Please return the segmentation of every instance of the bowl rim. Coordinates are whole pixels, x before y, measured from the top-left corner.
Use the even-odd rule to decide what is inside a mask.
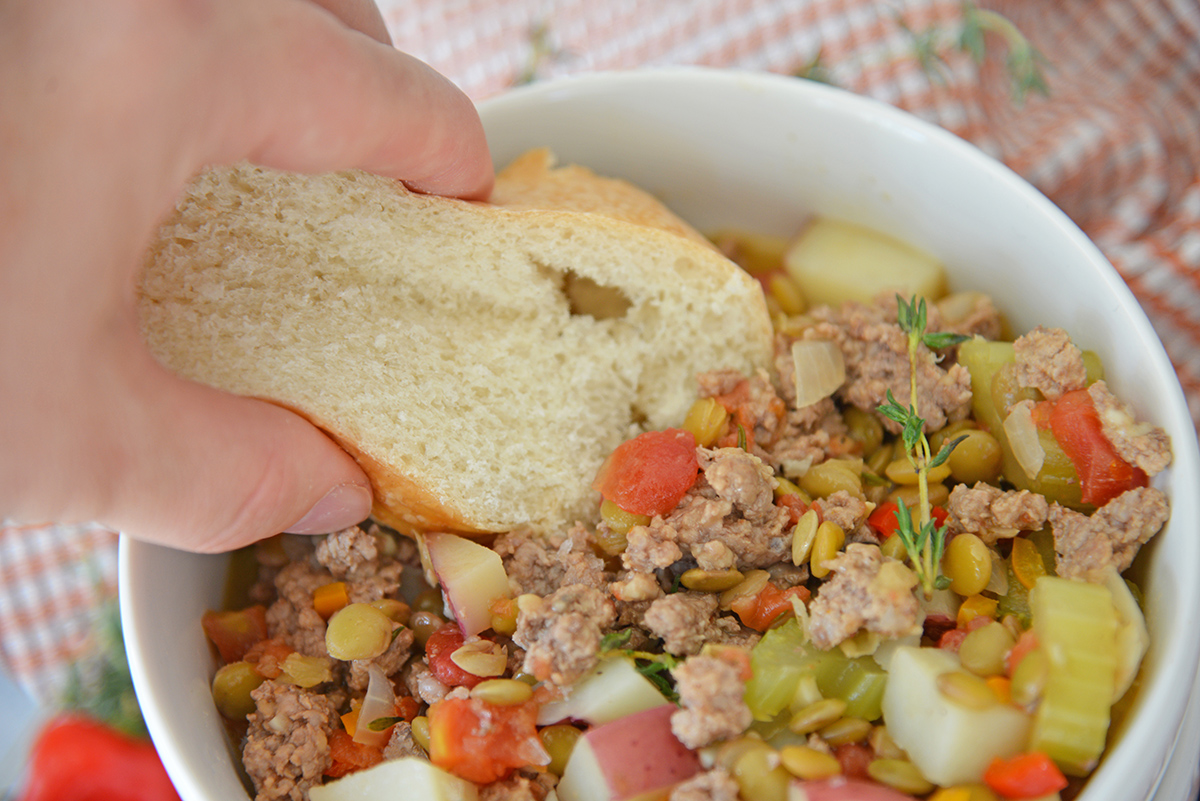
[[[1093,265],[1107,287],[1132,312],[1131,323],[1160,345],[1147,355],[1155,371],[1169,371],[1175,382],[1170,397],[1159,399],[1172,419],[1175,456],[1171,473],[1200,478],[1200,460],[1195,429],[1177,378],[1158,337],[1133,293],[1097,246],[1047,197],[999,161],[949,131],[880,100],[814,82],[771,73],[734,69],[689,66],[685,67],[648,67],[631,70],[594,72],[553,79],[512,89],[478,103],[486,131],[491,119],[548,103],[578,103],[600,94],[609,96],[627,86],[642,91],[653,85],[668,87],[685,84],[791,93],[819,106],[927,137],[959,158],[965,158],[1056,222],[1060,234]],[[1126,721],[1119,744],[1107,751],[1088,783],[1117,781],[1125,771],[1152,772],[1149,799],[1165,775],[1176,744],[1182,735],[1187,696],[1178,697],[1177,688],[1196,685],[1200,654],[1200,636],[1183,643],[1168,643],[1155,686],[1143,690],[1137,704],[1165,713],[1167,717],[1153,719],[1143,707],[1132,721]],[[122,537],[119,547],[118,582],[123,628],[132,635],[126,638],[131,673],[139,695],[155,701],[159,691],[146,670],[153,656],[144,637],[134,637],[145,629],[143,610],[126,599],[139,599],[139,586],[135,578],[137,564],[155,559],[155,550],[171,550]],[[172,739],[172,725],[157,703],[143,710],[151,736],[169,745],[159,752],[170,775],[188,776],[188,770]],[[1160,757],[1148,756],[1142,749],[1148,741]],[[1182,491],[1181,481],[1173,478],[1176,491]],[[1188,520],[1188,528],[1197,528],[1196,520]],[[1192,568],[1200,574],[1200,560]]]

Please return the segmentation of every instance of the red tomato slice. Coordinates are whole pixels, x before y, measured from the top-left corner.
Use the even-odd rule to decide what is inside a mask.
[[[605,498],[627,512],[649,516],[664,515],[672,510],[695,483],[699,473],[695,437],[689,432],[678,429],[647,432],[619,445],[603,464],[592,486]]]
[[[448,698],[430,706],[428,713],[430,729],[430,759],[435,765],[470,781],[486,784],[504,777],[517,768],[529,765],[547,765],[550,760],[536,729],[538,703],[531,702],[510,706],[499,706],[471,698]]]
[[[213,642],[225,663],[240,661],[251,647],[267,638],[268,632],[264,606],[256,605],[242,610],[217,612],[208,610],[202,617],[202,627],[209,639]]]
[[[1037,405],[1034,419],[1040,427],[1049,429],[1075,468],[1080,481],[1082,502],[1100,507],[1127,490],[1148,485],[1148,476],[1140,469],[1122,459],[1104,435],[1101,422],[1087,390],[1077,390],[1065,394],[1056,401],[1045,401]]]
[[[470,688],[481,682],[483,678],[468,672],[457,665],[451,658],[453,653],[464,644],[465,639],[457,625],[450,623],[433,632],[426,643],[425,650],[429,667],[439,681],[450,687],[461,686]]]

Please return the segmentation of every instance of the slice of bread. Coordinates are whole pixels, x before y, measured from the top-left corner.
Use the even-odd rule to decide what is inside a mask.
[[[295,410],[329,433],[361,463],[373,482],[376,518],[405,532],[436,529],[472,533],[505,531],[525,522],[549,528],[596,516],[597,498],[589,487],[602,460],[620,441],[646,428],[678,426],[695,397],[697,372],[724,367],[751,370],[769,363],[772,330],[759,285],[651,196],[622,181],[599,177],[580,167],[555,168],[547,151],[531,151],[498,175],[492,203],[482,204],[409,193],[397,182],[359,172],[310,177],[247,166],[209,170],[197,178],[161,231],[147,258],[139,296],[143,333],[156,358],[181,375],[236,393],[267,399]]]

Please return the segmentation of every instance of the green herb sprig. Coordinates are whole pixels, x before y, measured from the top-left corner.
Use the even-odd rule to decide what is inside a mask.
[[[951,45],[947,45],[948,33],[935,26],[919,32],[911,30],[901,18],[899,24],[911,37],[915,55],[923,71],[932,78],[940,81],[945,79],[946,62],[943,52],[950,49],[956,49],[969,55],[976,64],[982,64],[987,54],[986,33],[998,34],[1003,40],[1007,49],[1006,62],[1014,102],[1021,106],[1031,93],[1049,96],[1049,88],[1043,70],[1046,60],[1011,20],[997,12],[981,8],[972,0],[964,0],[962,4],[962,24]]]
[[[935,455],[924,432],[925,420],[918,414],[918,388],[917,379],[921,344],[934,351],[960,343],[969,337],[957,334],[926,332],[927,308],[924,298],[913,298],[907,302],[897,293],[898,325],[906,335],[910,377],[910,403],[906,406],[900,404],[889,389],[886,394],[886,402],[877,407],[880,414],[900,425],[906,457],[917,473],[919,495],[918,518],[915,522],[906,504],[899,502],[896,514],[898,525],[897,532],[913,565],[921,586],[927,598],[937,589],[947,586],[949,581],[940,574],[940,562],[944,550],[947,525],[937,526],[933,520],[929,494],[929,471],[945,462],[963,437],[946,442]]]

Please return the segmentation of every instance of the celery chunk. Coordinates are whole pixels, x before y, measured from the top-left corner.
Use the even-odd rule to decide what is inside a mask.
[[[751,664],[753,675],[746,688],[745,700],[756,720],[769,721],[781,712],[792,699],[800,679],[807,675],[812,675],[823,697],[840,699],[847,703],[846,715],[871,720],[879,719],[887,675],[871,656],[850,658],[837,649],[822,651],[808,643],[797,621],[792,621],[768,631],[752,651]]]
[[[1029,594],[1034,629],[1040,646],[1050,659],[1049,673],[1041,701],[1035,714],[1030,749],[1045,751],[1066,774],[1082,776],[1093,770],[1104,748],[1116,683],[1118,619],[1111,592],[1106,586],[1043,575]]]

